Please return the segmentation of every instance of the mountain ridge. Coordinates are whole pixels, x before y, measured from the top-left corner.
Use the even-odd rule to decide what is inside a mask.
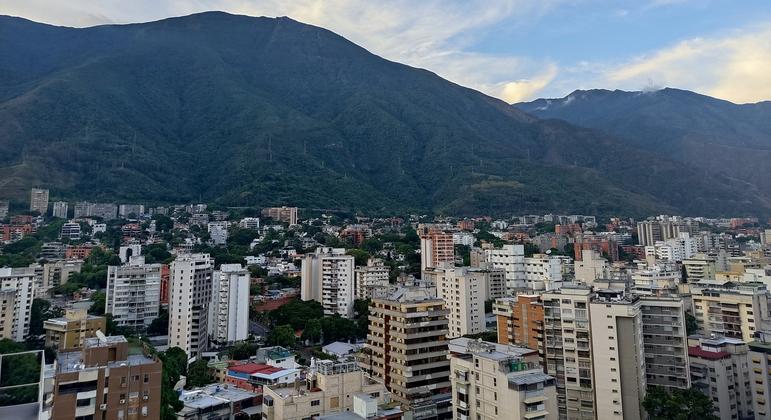
[[[646,214],[662,211],[725,214],[752,207],[762,213],[771,209],[770,195],[724,175],[704,175],[700,168],[681,164],[629,145],[608,134],[557,121],[542,121],[499,100],[445,80],[431,72],[386,60],[330,31],[286,18],[257,18],[210,12],[146,23],[75,28],[58,27],[21,20],[0,19],[0,55],[13,58],[0,63],[0,142],[0,195],[22,200],[30,186],[48,186],[57,198],[167,202],[204,199],[230,205],[267,205],[292,204],[304,207],[345,208],[372,212],[433,211],[467,214],[549,211]]]

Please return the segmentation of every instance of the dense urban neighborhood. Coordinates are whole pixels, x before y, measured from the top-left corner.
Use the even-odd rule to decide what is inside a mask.
[[[0,201],[2,307],[0,313],[3,391],[0,414],[38,402],[52,419],[92,418],[96,412],[111,418],[211,419],[240,418],[288,419],[509,418],[664,418],[672,413],[709,418],[771,418],[765,399],[771,390],[771,311],[771,229],[768,221],[749,216],[724,219],[659,215],[641,219],[584,215],[523,215],[504,218],[432,216],[412,214],[381,217],[291,207],[227,208],[204,204],[164,206],[50,200],[48,189],[31,189],[28,208]]]

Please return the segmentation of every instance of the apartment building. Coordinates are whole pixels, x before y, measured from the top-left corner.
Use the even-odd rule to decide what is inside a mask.
[[[0,221],[4,220],[8,215],[9,209],[9,202],[6,200],[0,200]]]
[[[229,224],[225,221],[218,221],[214,222],[209,222],[207,225],[207,229],[210,236],[211,240],[214,245],[226,245],[228,238],[228,230]]]
[[[555,381],[553,377],[544,373],[540,365],[535,351],[530,349],[463,338],[450,340],[450,377],[452,384],[452,402],[456,419],[509,419],[513,420],[526,419],[558,419]]]
[[[712,399],[715,410],[714,414],[721,419],[734,419],[747,420],[755,418],[753,412],[753,397],[748,357],[748,345],[740,339],[712,335],[710,336],[689,336],[689,359],[692,382],[693,387]]]
[[[257,230],[259,230],[260,226],[260,219],[256,217],[245,217],[239,221],[239,227],[246,229]]]
[[[693,233],[693,226],[688,223],[656,220],[654,221],[645,221],[637,223],[638,241],[639,245],[646,246],[653,245],[657,242],[661,242],[671,239],[678,238],[681,233]]]
[[[102,336],[86,339],[84,347],[80,351],[62,352],[58,353],[57,358],[51,420],[93,419],[114,420],[132,420],[160,418],[161,399],[162,363],[143,348],[129,348],[129,344],[123,336]]]
[[[355,395],[364,394],[376,400],[376,404],[381,405],[389,401],[389,394],[385,386],[366,375],[355,362],[339,362],[328,360],[318,360],[314,359],[309,370],[304,382],[297,387],[294,383],[282,385],[270,385],[263,388],[263,405],[262,409],[263,419],[270,420],[299,420],[337,413],[343,413],[353,410]]]
[[[325,315],[331,315],[338,314],[349,319],[353,314],[354,292],[354,257],[345,253],[345,249],[339,248],[318,247],[315,252],[306,254],[302,260],[301,273],[301,297],[303,301],[313,300],[321,302]]]
[[[646,392],[645,361],[644,352],[641,302],[638,296],[631,294],[625,294],[623,290],[598,290],[590,302],[592,362],[594,373],[594,391],[597,397],[595,401],[596,417],[602,419],[644,419],[642,405]],[[591,369],[584,368],[586,373]],[[581,369],[579,365],[579,378]]]
[[[154,319],[158,317],[160,308],[161,264],[146,264],[143,256],[130,257],[128,264],[123,266],[108,266],[106,294],[106,305],[105,312],[111,314],[116,325],[133,328],[144,328],[150,325]]]
[[[58,352],[80,350],[84,348],[86,340],[96,336],[96,331],[106,331],[106,321],[105,317],[91,315],[84,309],[67,309],[63,317],[49,319],[43,322],[43,326],[45,333],[45,343],[46,347],[55,348]]]
[[[769,300],[771,296],[763,283],[740,283],[708,281],[703,281],[691,285],[691,296],[694,312],[699,329],[703,334],[713,333],[730,338],[735,338],[747,342],[752,341],[754,331],[765,330],[769,322]]]
[[[208,320],[209,306],[211,302],[213,267],[213,260],[209,254],[187,254],[178,256],[171,264],[170,269],[169,330],[169,347],[181,347],[189,357],[197,356],[208,348]]]
[[[369,258],[366,266],[355,267],[355,292],[354,294],[356,299],[371,299],[373,289],[388,287],[390,275],[390,269],[384,264],[383,260],[376,258]]]
[[[47,213],[49,201],[49,190],[47,189],[32,188],[30,195],[30,211],[37,212],[42,215],[46,215]]]
[[[640,305],[642,313],[642,334],[644,350],[646,383],[648,387],[659,386],[669,390],[677,388],[686,389],[691,386],[688,359],[688,346],[685,317],[685,303],[683,299],[677,296],[640,296]]]
[[[637,267],[631,271],[632,286],[636,294],[646,295],[665,296],[677,294],[681,281],[681,271],[675,264],[661,263],[654,263],[652,266],[645,263],[640,263]]]
[[[184,406],[177,414],[177,420],[200,420],[205,419],[209,420],[222,419],[250,418],[250,416],[259,417],[261,410],[261,394],[226,385],[216,384],[210,384],[204,387],[183,391],[178,395]]]
[[[444,301],[438,298],[428,289],[420,286],[398,285],[387,291],[380,291],[374,296],[370,306],[369,327],[366,346],[360,361],[361,368],[370,373],[372,377],[383,383],[391,393],[393,399],[405,405],[406,409],[412,410],[416,419],[441,418],[452,418],[451,389],[448,353],[448,311],[444,306]]]
[[[574,262],[574,272],[576,280],[587,284],[594,284],[595,281],[606,278],[609,270],[609,263],[603,256],[596,251],[590,249],[588,250],[582,250],[582,259]]]
[[[504,270],[506,279],[506,286],[509,291],[522,290],[526,288],[525,258],[524,253],[524,246],[517,244],[507,244],[499,248],[489,248],[484,250],[485,261],[493,268]]]
[[[45,263],[42,268],[42,273],[38,273],[39,275],[36,279],[36,296],[45,296],[49,294],[52,289],[67,283],[72,274],[76,273],[80,273],[84,262],[77,259],[69,259]]]
[[[764,420],[771,419],[771,407],[769,407],[771,395],[771,333],[758,331],[755,335],[755,339],[748,344],[748,357],[751,383],[753,412],[755,419]]]
[[[52,213],[53,217],[63,219],[67,219],[68,207],[68,203],[63,201],[58,201],[53,203],[52,209]]]
[[[536,291],[553,290],[558,288],[562,285],[563,275],[562,263],[563,259],[559,257],[546,254],[535,254],[531,257],[525,257],[525,289],[532,292]]]
[[[714,280],[717,272],[718,271],[717,262],[715,258],[706,254],[699,253],[690,258],[683,260],[682,265],[684,266],[688,282],[691,283],[703,280]]]
[[[32,266],[22,268],[0,268],[0,287],[2,303],[0,310],[0,325],[2,329],[0,338],[7,338],[17,341],[24,341],[28,335],[31,318],[31,310],[34,297],[35,270]]]
[[[521,294],[511,298],[498,298],[493,305],[493,312],[496,317],[498,343],[523,346],[538,351],[539,361],[545,370],[546,364],[546,359],[544,341],[544,309],[539,295],[529,295]]]
[[[557,402],[560,418],[583,419],[596,419],[596,413],[590,319],[589,310],[591,301],[594,296],[591,286],[578,284],[568,284],[557,290],[546,292],[541,295],[544,309],[544,331],[546,362],[546,373],[555,378],[557,393]]]
[[[264,217],[270,218],[276,221],[286,223],[293,225],[297,224],[298,218],[298,207],[272,207],[268,208],[262,209],[261,214]]]
[[[421,271],[432,268],[442,268],[446,266],[454,266],[455,261],[453,233],[444,229],[438,225],[419,225],[418,232],[421,243]]]
[[[230,344],[247,339],[249,334],[249,307],[250,279],[249,272],[239,264],[222,264],[219,271],[215,271],[213,275],[212,296],[209,319],[211,326],[209,330],[213,341],[222,344]]]
[[[446,309],[449,310],[448,319],[448,338],[460,337],[464,335],[481,333],[485,330],[484,291],[486,285],[468,275],[464,267],[432,270],[436,274],[435,279],[437,297],[444,300]]]

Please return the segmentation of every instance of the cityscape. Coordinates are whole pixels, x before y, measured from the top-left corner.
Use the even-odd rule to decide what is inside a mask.
[[[765,397],[771,383],[771,318],[769,310],[771,275],[771,227],[754,217],[716,218],[657,215],[643,219],[549,214],[498,218],[413,215],[373,217],[290,207],[229,208],[200,204],[149,207],[141,204],[50,201],[50,190],[35,188],[30,191],[29,208],[15,214],[2,202],[2,299],[3,374],[19,365],[38,370],[4,380],[2,417],[37,411],[46,418],[208,418],[323,419],[544,418],[646,418],[680,409],[672,400],[688,398],[691,412],[709,418],[768,418]]]
[[[66,0],[0,0],[0,420],[771,420],[771,2],[760,0],[249,0]]]

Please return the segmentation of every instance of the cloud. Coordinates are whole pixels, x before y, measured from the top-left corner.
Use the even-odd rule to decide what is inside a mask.
[[[557,66],[547,60],[538,60],[508,55],[473,53],[473,43],[497,24],[516,25],[520,22],[531,23],[568,0],[397,0],[376,1],[344,0],[263,0],[259,1],[239,0],[138,0],[127,2],[116,0],[69,0],[65,2],[38,0],[0,0],[0,10],[7,14],[13,14],[44,22],[80,27],[108,23],[126,23],[152,20],[210,10],[221,10],[239,14],[274,16],[288,16],[303,22],[327,28],[386,58],[430,70],[454,82],[477,89],[505,100],[531,99],[556,76]]]
[[[713,96],[739,103],[754,102],[771,99],[771,24],[738,31],[721,37],[695,38],[683,41],[671,46],[608,69],[605,75],[607,86],[626,88],[639,88],[648,83],[678,87],[694,90]]]

